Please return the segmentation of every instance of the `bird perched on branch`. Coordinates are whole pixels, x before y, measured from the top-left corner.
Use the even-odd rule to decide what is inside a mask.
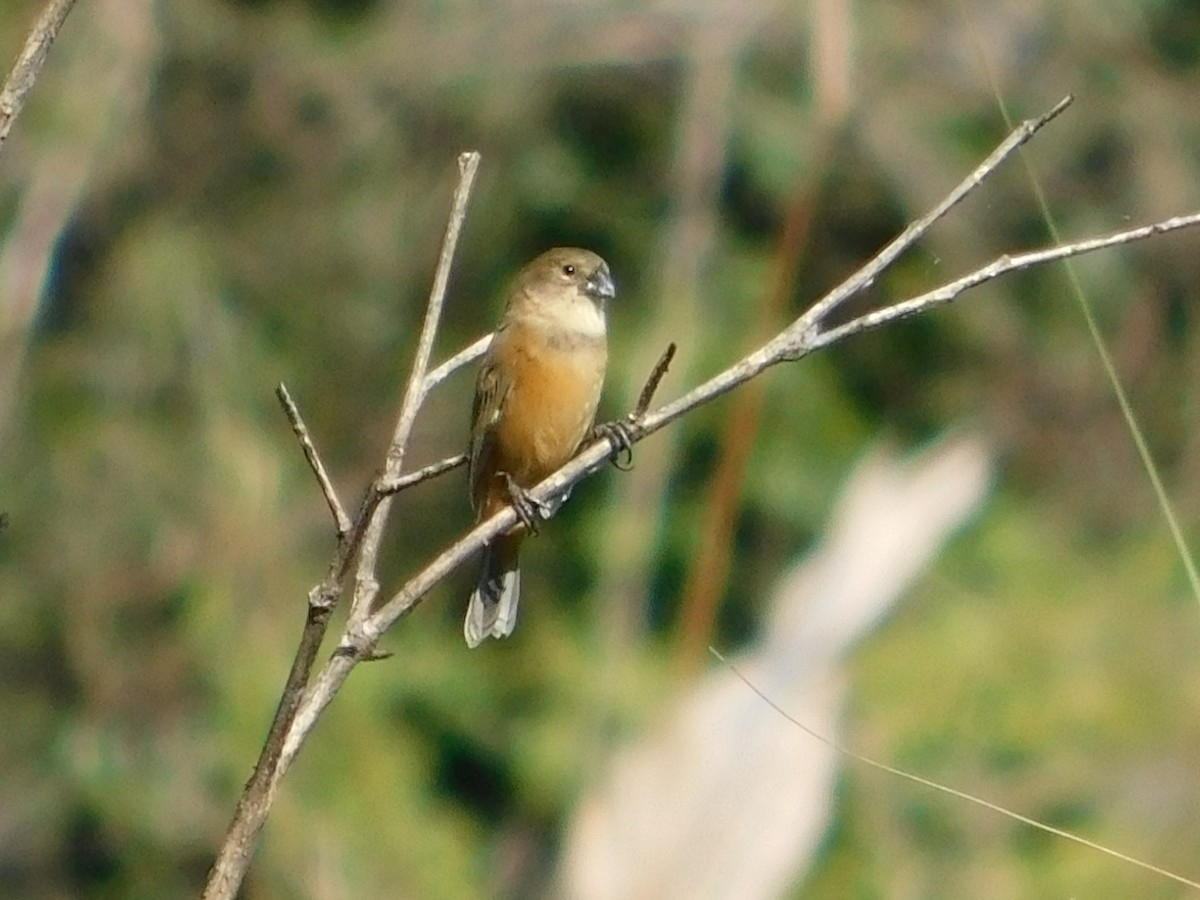
[[[569,461],[592,429],[607,363],[606,306],[616,293],[608,265],[595,252],[576,248],[555,248],[542,254],[522,269],[511,284],[506,307],[477,377],[469,445],[469,483],[477,523],[490,517],[504,507],[513,504],[521,521],[486,546],[478,585],[471,595],[463,632],[469,647],[476,647],[488,637],[508,637],[515,625],[520,585],[518,552],[526,533],[534,529],[534,518],[554,511],[533,502],[525,492]]]

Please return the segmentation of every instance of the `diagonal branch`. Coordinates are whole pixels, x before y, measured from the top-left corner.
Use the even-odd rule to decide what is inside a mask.
[[[318,482],[335,521],[338,538],[342,539],[350,531],[352,524],[342,506],[332,482],[311,438],[309,431],[296,405],[284,383],[280,382],[276,389],[276,395],[289,421],[307,460]]]
[[[398,493],[416,484],[445,473],[466,464],[469,459],[465,453],[444,459],[415,471],[398,476],[393,480],[380,483],[380,491],[389,495]]]
[[[76,0],[49,0],[32,29],[4,85],[0,90],[0,150],[2,150],[13,124],[25,105],[27,97],[43,67],[52,44]]]
[[[677,348],[675,343],[671,342],[660,357],[640,393],[636,404],[630,416],[630,420],[635,423],[639,422],[646,414],[661,381],[665,375],[676,353]]]
[[[439,365],[428,373],[425,379],[425,392],[427,393],[458,369],[482,356],[491,342],[492,335],[490,333],[480,338]]]
[[[849,299],[870,286],[878,276],[927,233],[933,225],[971,192],[982,184],[1007,158],[1065,110],[1073,101],[1073,96],[1067,95],[1048,111],[1040,116],[1023,122],[971,173],[928,213],[912,223],[853,276],[814,304],[792,327],[796,332],[804,332],[821,326],[833,311]]]
[[[1175,217],[1145,226],[1104,236],[1016,255],[1007,254],[961,278],[919,296],[861,316],[839,326],[823,331],[813,340],[809,350],[819,349],[846,338],[950,303],[965,291],[1004,274],[1110,247],[1133,242],[1200,224],[1200,212]]]

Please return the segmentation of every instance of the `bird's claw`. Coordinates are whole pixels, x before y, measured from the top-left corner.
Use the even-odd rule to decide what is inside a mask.
[[[592,431],[593,439],[608,439],[613,447],[613,451],[609,459],[612,464],[621,471],[627,471],[632,468],[633,460],[632,449],[634,441],[634,423],[628,419],[621,419],[595,425]]]
[[[549,518],[557,509],[553,504],[540,501],[534,498],[507,473],[503,473],[512,506],[520,522],[528,531],[532,535],[538,535],[538,521]]]

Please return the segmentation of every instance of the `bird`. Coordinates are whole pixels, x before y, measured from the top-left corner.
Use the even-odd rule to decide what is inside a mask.
[[[468,482],[477,523],[511,504],[517,509],[520,521],[485,546],[478,583],[470,597],[463,631],[468,646],[475,649],[489,637],[509,637],[515,626],[520,590],[519,550],[526,534],[535,529],[534,516],[549,516],[558,505],[533,503],[525,492],[569,461],[592,431],[607,365],[607,306],[615,297],[615,285],[607,262],[586,248],[560,247],[545,251],[521,269],[510,284],[505,309],[478,371],[472,408],[468,455]]]

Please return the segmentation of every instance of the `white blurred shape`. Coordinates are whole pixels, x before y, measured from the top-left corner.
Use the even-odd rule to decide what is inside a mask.
[[[706,675],[664,715],[662,724],[635,744],[619,750],[602,782],[581,802],[568,829],[558,888],[569,900],[751,900],[780,897],[802,875],[827,828],[838,762],[835,750],[804,733],[767,704],[725,666]],[[836,507],[822,544],[782,578],[760,646],[733,663],[764,694],[817,732],[836,741],[845,688],[840,664],[853,643],[879,622],[954,529],[981,503],[988,486],[991,462],[979,438],[950,438],[905,461],[878,447],[857,466]]]

